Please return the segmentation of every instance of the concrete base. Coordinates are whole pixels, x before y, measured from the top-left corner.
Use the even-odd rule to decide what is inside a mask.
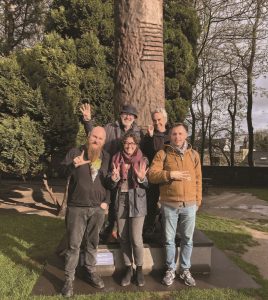
[[[207,289],[214,288],[223,288],[240,289],[244,288],[249,289],[255,289],[260,287],[251,277],[239,268],[221,251],[213,247],[212,252],[211,271],[209,275],[196,274],[194,276],[196,280],[197,288],[203,288]],[[120,283],[122,272],[116,272],[111,276],[103,277],[105,285],[105,288],[100,290],[92,287],[83,280],[83,273],[78,268],[78,270],[74,284],[74,290],[75,294],[94,294],[100,292],[104,293],[117,292],[122,292],[126,291],[130,292],[141,291],[168,292],[180,289],[187,288],[179,279],[175,280],[173,285],[169,287],[160,284],[163,273],[163,271],[154,271],[144,277],[146,282],[145,287],[140,287],[136,286],[135,281],[126,287],[121,287]],[[63,259],[55,255],[50,258],[46,267],[42,275],[38,280],[32,291],[32,295],[55,295],[60,293],[64,280],[64,273],[63,268],[64,264]]]
[[[211,266],[211,249],[213,244],[200,230],[196,230],[194,234],[194,247],[191,260],[192,264],[192,268],[191,268],[194,273],[199,273],[206,274],[210,272]],[[119,244],[113,244],[109,245],[100,245],[98,251],[100,264],[97,263],[97,269],[99,273],[103,276],[110,276],[116,271],[122,271],[125,267],[122,255]],[[144,274],[148,274],[156,270],[162,270],[165,266],[165,250],[161,245],[157,244],[144,244],[144,262],[143,266]],[[101,256],[106,253],[111,253],[115,262],[101,265],[102,261]],[[179,254],[181,248],[177,247],[177,267],[179,262]]]

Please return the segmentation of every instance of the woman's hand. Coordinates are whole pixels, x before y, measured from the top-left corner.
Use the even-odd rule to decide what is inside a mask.
[[[145,162],[141,162],[139,163],[139,167],[138,171],[135,167],[134,170],[134,171],[140,181],[143,181],[144,180],[147,173],[149,169],[147,166],[147,164]]]
[[[113,162],[113,167],[111,179],[115,182],[119,181],[120,179],[120,164],[118,164],[117,168]]]

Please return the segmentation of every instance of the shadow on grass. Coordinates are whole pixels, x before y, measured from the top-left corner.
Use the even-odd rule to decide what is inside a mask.
[[[17,265],[21,265],[30,270],[40,272],[41,265],[45,262],[47,256],[53,252],[64,231],[64,222],[59,219],[48,217],[44,217],[36,215],[26,215],[20,214],[14,210],[0,209],[0,252],[12,261]]]
[[[43,189],[43,185],[41,181],[32,183],[33,182],[13,182],[1,180],[0,202],[17,206],[28,207],[37,210],[42,211],[46,211],[54,215],[57,215],[57,206],[53,203],[49,202],[45,197]],[[53,189],[54,193],[64,193],[64,182],[57,184]],[[45,206],[41,206],[36,203],[44,205]],[[33,202],[29,202],[32,200]]]

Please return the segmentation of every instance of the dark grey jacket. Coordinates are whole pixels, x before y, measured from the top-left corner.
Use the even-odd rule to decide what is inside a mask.
[[[109,153],[111,157],[116,153],[121,150],[121,139],[124,135],[125,134],[122,130],[118,121],[117,121],[113,123],[109,123],[104,127],[106,132],[106,141],[104,147],[105,150]],[[129,131],[133,132],[142,140],[143,136],[142,132],[135,122],[134,122],[130,130]],[[93,125],[92,121],[83,121],[85,130],[87,135],[92,130],[93,126]]]
[[[147,209],[146,190],[145,190],[148,186],[148,180],[146,176],[144,182],[140,183],[138,187],[134,189],[129,189],[128,193],[129,195],[129,217],[138,217],[145,216],[147,213]],[[115,211],[117,213],[119,209],[119,201],[120,189],[118,186],[118,182],[116,182],[112,181],[111,176],[110,174],[108,177],[109,178],[108,183],[111,189],[116,189]],[[131,174],[128,175],[131,176]]]
[[[87,152],[85,146],[81,146],[80,148],[74,148],[69,151],[66,156],[62,163],[65,167],[65,173],[67,176],[71,176],[69,186],[68,193],[67,206],[91,207],[95,207],[99,206],[103,202],[110,203],[110,191],[106,188],[107,184],[107,176],[110,158],[108,152],[102,151],[101,155],[102,163],[97,176],[93,183],[91,175],[89,163],[75,168],[73,164],[73,159],[81,154],[83,150],[85,150],[84,159],[87,160]]]

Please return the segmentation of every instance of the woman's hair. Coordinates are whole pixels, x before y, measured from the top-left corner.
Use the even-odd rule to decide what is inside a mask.
[[[122,137],[121,142],[122,140],[122,145],[124,145],[124,144],[128,138],[133,138],[134,141],[137,146],[138,147],[139,147],[140,139],[140,137],[136,136],[138,135],[133,132],[128,132]]]

